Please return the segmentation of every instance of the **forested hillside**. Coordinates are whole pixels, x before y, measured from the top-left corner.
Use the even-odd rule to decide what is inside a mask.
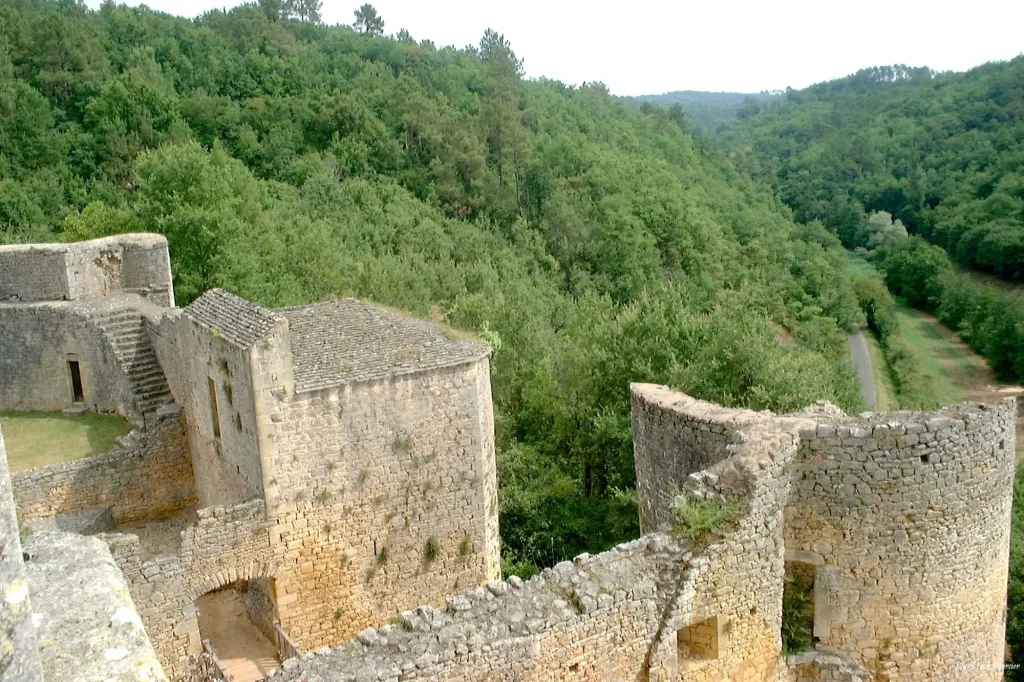
[[[753,94],[727,92],[673,91],[656,95],[645,95],[629,98],[634,101],[669,107],[677,105],[688,121],[688,130],[694,134],[704,134],[714,132],[723,124],[740,119],[745,119],[755,115],[773,103],[781,100],[782,94],[764,92]]]
[[[988,64],[964,73],[933,74],[927,69],[880,67],[789,94],[784,106],[768,109],[737,131],[736,139],[757,151],[755,174],[772,178],[799,220],[821,219],[838,230],[846,243],[853,245],[867,245],[854,217],[866,211],[888,211],[911,231],[946,249],[960,263],[1015,280],[1024,279],[1024,79],[1024,56],[1007,63]]]
[[[875,67],[838,80],[787,93],[786,101],[732,127],[719,138],[734,163],[752,177],[769,181],[800,222],[821,221],[851,249],[864,249],[877,262],[892,293],[936,315],[982,353],[1002,378],[1024,381],[1024,297],[1015,284],[1024,280],[1024,55],[1009,62],[987,64],[964,73],[935,74],[925,68]],[[1004,279],[1003,287],[957,269],[957,265]]]
[[[629,381],[662,381],[709,400],[785,411],[824,398],[856,411],[860,401],[846,353],[844,329],[860,316],[836,239],[819,226],[797,226],[769,190],[700,152],[675,118],[657,108],[645,112],[612,97],[599,83],[576,88],[549,81],[523,81],[521,62],[501,35],[488,31],[477,48],[458,50],[415,41],[405,32],[388,39],[374,22],[361,31],[282,18],[271,2],[211,13],[193,21],[107,3],[94,13],[71,0],[0,2],[0,239],[7,241],[70,240],[136,230],[161,232],[169,239],[178,300],[185,305],[206,288],[221,286],[271,307],[345,295],[364,297],[471,331],[492,343],[504,552],[508,570],[527,573],[585,550],[598,551],[637,533],[628,406]]]

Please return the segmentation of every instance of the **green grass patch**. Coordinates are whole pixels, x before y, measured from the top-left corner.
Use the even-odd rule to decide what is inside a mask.
[[[847,271],[853,276],[863,276],[881,280],[882,276],[875,266],[864,258],[849,250],[845,250],[846,263]]]
[[[690,539],[699,544],[706,542],[726,529],[740,516],[741,506],[737,500],[722,498],[702,499],[691,496],[685,493],[679,493],[673,502],[672,509],[675,523],[674,530],[681,537]]]
[[[75,416],[66,416],[58,412],[22,412],[0,411],[0,425],[6,445],[7,457],[11,471],[19,471],[103,454],[116,446],[115,440],[131,431],[132,425],[121,417],[106,414],[86,413]]]
[[[935,398],[941,404],[946,405],[963,401],[968,397],[959,387],[962,376],[974,374],[982,370],[976,364],[981,360],[961,344],[959,348],[943,335],[935,322],[915,311],[901,307],[896,310],[902,336],[914,350],[920,361],[920,366],[924,373],[930,377]]]

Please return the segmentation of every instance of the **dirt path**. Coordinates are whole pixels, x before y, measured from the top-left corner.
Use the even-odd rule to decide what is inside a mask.
[[[232,682],[256,682],[265,678],[270,672],[280,666],[275,646],[253,625],[247,614],[242,594],[230,588],[204,595],[197,600],[196,605],[199,611],[199,627],[202,638],[209,640],[213,650],[226,668]]]
[[[936,318],[921,311],[907,309],[904,318],[910,323],[907,336],[909,340],[931,357],[925,359],[935,364],[935,368],[968,400],[988,402],[998,401],[1005,397],[1024,395],[1022,387],[999,382],[985,360],[968,347],[955,333],[942,325]],[[1024,423],[1020,416],[1024,400],[1019,398],[1016,445],[1017,460],[1024,458]]]
[[[873,409],[876,404],[876,389],[873,369],[866,341],[863,332],[858,332],[848,335],[851,357],[856,368],[861,389],[861,393],[869,409]]]

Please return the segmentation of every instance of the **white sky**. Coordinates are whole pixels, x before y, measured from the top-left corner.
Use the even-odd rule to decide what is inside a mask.
[[[710,0],[666,2],[632,0],[628,2],[537,0],[374,0],[389,35],[405,27],[416,40],[430,39],[438,46],[476,44],[488,26],[507,36],[530,77],[545,76],[571,84],[602,80],[615,95],[631,95],[683,90],[755,92],[789,87],[802,88],[816,82],[841,77],[868,66],[902,63],[941,70],[964,70],[988,61],[1011,59],[1024,51],[1024,0],[973,0],[969,2],[941,0]],[[224,0],[147,0],[152,9],[192,17],[225,4]],[[325,0],[322,12],[324,22],[351,24],[354,10],[363,0]],[[101,0],[86,0],[89,7],[97,7]]]

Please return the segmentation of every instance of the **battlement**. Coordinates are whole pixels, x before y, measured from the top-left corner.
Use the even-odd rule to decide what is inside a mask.
[[[158,234],[134,233],[72,243],[18,245],[0,246],[0,301],[23,302],[46,301],[70,301],[101,297],[116,292],[137,293],[162,306],[173,306],[173,293],[167,240]]]

